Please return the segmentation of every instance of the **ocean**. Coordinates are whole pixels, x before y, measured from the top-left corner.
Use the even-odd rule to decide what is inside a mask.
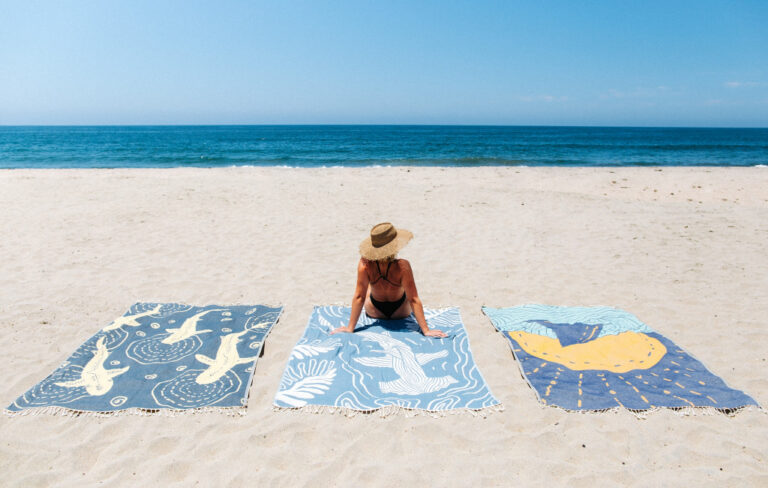
[[[0,126],[0,168],[77,168],[275,166],[305,167],[422,166],[746,166],[768,165],[768,129],[575,127],[472,126],[315,126]]]

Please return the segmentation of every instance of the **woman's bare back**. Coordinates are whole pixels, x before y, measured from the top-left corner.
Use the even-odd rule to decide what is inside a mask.
[[[412,312],[412,308],[408,300],[403,299],[406,294],[403,284],[404,275],[410,273],[410,265],[407,260],[397,259],[390,261],[370,261],[362,259],[361,261],[365,267],[366,273],[369,279],[369,284],[365,302],[365,310],[368,315],[375,318],[403,318],[409,316]],[[394,303],[396,308],[389,315],[376,306],[372,301]],[[399,307],[396,302],[400,302]]]
[[[401,262],[405,260],[396,259],[388,262],[381,262],[364,260],[364,264],[366,268],[366,272],[369,278],[369,289],[377,300],[384,301],[390,301],[399,299],[404,292],[402,284],[402,277]]]

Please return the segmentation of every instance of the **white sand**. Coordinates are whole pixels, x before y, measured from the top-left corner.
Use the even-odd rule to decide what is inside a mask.
[[[232,169],[0,171],[0,348],[5,374],[0,396],[4,406],[48,374],[82,342],[136,301],[179,301],[193,304],[228,303],[284,304],[285,309],[257,365],[246,417],[206,414],[174,418],[154,417],[74,418],[47,416],[0,418],[0,486],[91,486],[99,484],[150,486],[398,486],[512,486],[684,486],[695,481],[718,486],[768,486],[768,415],[752,411],[730,418],[724,415],[681,417],[664,410],[639,421],[630,413],[580,415],[540,406],[519,373],[507,343],[480,312],[481,305],[506,306],[527,303],[616,306],[629,311],[695,355],[730,384],[768,405],[766,318],[768,314],[768,169],[558,169],[548,168],[404,169]],[[385,219],[412,230],[417,236],[401,255],[412,262],[422,298],[428,306],[460,306],[478,366],[506,410],[483,419],[460,415],[443,418],[365,415],[353,417],[272,412],[271,402],[292,346],[301,335],[313,304],[349,302],[353,290],[358,244],[373,224]]]

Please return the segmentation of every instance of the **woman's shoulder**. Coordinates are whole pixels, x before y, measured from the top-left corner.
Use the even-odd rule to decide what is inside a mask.
[[[411,266],[408,260],[404,259],[397,259],[396,263],[399,269],[402,271],[408,270],[409,271],[411,270]]]

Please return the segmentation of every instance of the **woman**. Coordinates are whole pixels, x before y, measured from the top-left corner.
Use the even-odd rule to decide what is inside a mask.
[[[364,306],[368,316],[377,319],[402,319],[413,314],[423,335],[433,337],[446,337],[445,333],[439,330],[429,328],[425,319],[422,304],[418,296],[411,267],[407,260],[396,258],[397,252],[404,247],[414,235],[405,229],[397,229],[390,223],[382,223],[373,227],[369,237],[360,244],[361,258],[358,265],[356,288],[352,303],[350,319],[347,326],[335,329],[331,333],[346,332],[353,332],[361,312]]]

